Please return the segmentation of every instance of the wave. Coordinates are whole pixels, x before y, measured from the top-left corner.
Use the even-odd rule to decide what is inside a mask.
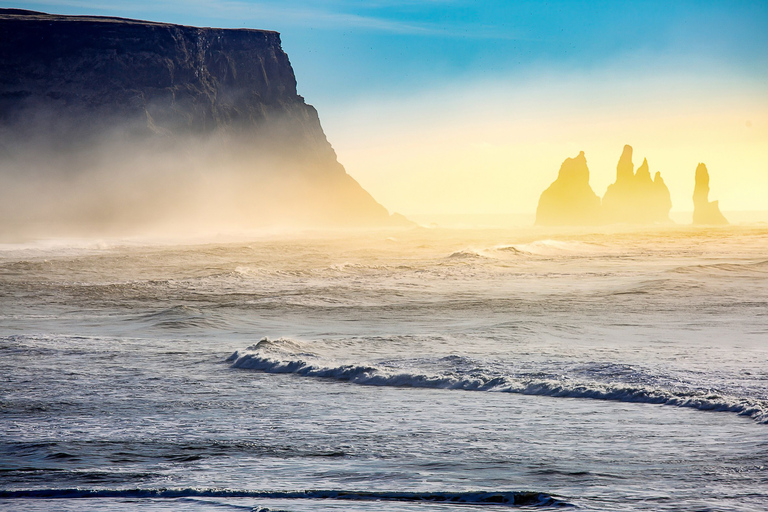
[[[455,251],[448,255],[446,259],[457,260],[492,259],[526,256],[531,257],[584,257],[607,256],[621,254],[616,250],[599,244],[570,241],[572,242],[553,240],[539,240],[534,242],[519,244],[497,245],[489,248],[479,249],[469,248]]]
[[[488,256],[481,251],[472,249],[464,249],[452,253],[446,258],[454,260],[477,259],[488,258]]]
[[[360,385],[504,392],[517,394],[655,404],[692,408],[704,411],[729,412],[749,417],[760,423],[768,424],[768,404],[763,401],[717,394],[710,391],[690,390],[672,390],[646,385],[572,381],[547,378],[525,378],[502,375],[488,375],[476,368],[429,373],[425,372],[411,372],[380,364],[333,364],[308,351],[302,344],[289,340],[270,340],[266,338],[242,352],[236,351],[226,359],[232,368],[247,369],[276,374],[292,374],[308,377],[332,379]]]
[[[203,311],[197,308],[184,305],[178,305],[163,309],[150,313],[144,314],[136,319],[148,322],[153,326],[158,328],[178,330],[192,328],[214,328],[221,327],[225,324],[220,318],[216,318],[209,312],[204,313]]]
[[[510,252],[516,254],[526,254],[540,256],[596,256],[618,254],[617,250],[599,244],[573,241],[564,241],[547,239],[535,241],[529,243],[509,245],[500,245],[493,248],[497,251]]]
[[[340,490],[265,491],[226,489],[182,488],[174,489],[92,489],[64,488],[62,489],[0,490],[0,499],[57,499],[112,498],[134,499],[149,498],[187,498],[194,497],[229,498],[296,499],[366,501],[429,502],[463,503],[468,504],[487,505],[554,507],[569,507],[573,505],[545,493],[524,491],[421,492],[352,491]]]
[[[755,262],[745,263],[722,263],[695,265],[675,268],[672,272],[683,274],[701,274],[717,276],[754,278],[754,277],[768,274],[768,260]]]
[[[618,249],[592,243],[573,241],[545,240],[539,240],[528,243],[500,245],[482,249],[468,248],[455,251],[448,255],[446,259],[455,260],[502,259],[513,257],[555,258],[564,257],[587,257],[614,256],[623,254]]]

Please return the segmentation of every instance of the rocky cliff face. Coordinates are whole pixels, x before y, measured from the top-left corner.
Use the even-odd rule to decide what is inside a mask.
[[[609,186],[602,200],[603,214],[606,222],[639,224],[662,223],[670,222],[669,213],[672,205],[669,190],[658,172],[652,180],[646,158],[635,173],[632,160],[633,148],[626,144],[617,165],[617,177],[615,183]]]
[[[276,31],[199,28],[114,18],[61,16],[0,8],[0,175],[5,184],[0,217],[6,224],[28,221],[45,227],[57,222],[127,224],[145,221],[191,220],[215,225],[233,221],[246,227],[276,224],[389,224],[389,214],[343,170],[323,132],[316,111],[297,94],[295,76]],[[29,203],[26,194],[34,192],[42,206]]]
[[[709,202],[708,197],[710,189],[709,184],[709,176],[706,164],[700,163],[697,168],[695,174],[695,185],[693,197],[694,206],[693,221],[694,224],[717,225],[729,224],[727,220],[720,211],[718,201]]]
[[[583,150],[574,158],[567,158],[561,166],[557,179],[541,194],[536,215],[536,225],[590,225],[600,223],[601,219],[601,204],[600,199],[589,186],[589,171]]]

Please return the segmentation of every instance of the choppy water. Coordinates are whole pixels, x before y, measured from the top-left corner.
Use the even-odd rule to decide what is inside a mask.
[[[709,230],[678,228],[661,231],[604,232],[413,230],[401,232],[258,238],[237,242],[180,245],[121,242],[64,241],[0,247],[0,510],[207,510],[234,509],[286,511],[349,510],[371,511],[474,510],[576,506],[586,510],[763,510],[768,509],[768,227],[744,226]]]

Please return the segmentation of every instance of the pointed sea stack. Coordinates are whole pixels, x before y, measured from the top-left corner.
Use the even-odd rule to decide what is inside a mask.
[[[616,182],[609,186],[602,200],[603,214],[606,222],[615,223],[645,224],[670,222],[669,213],[672,205],[669,191],[659,173],[652,179],[646,158],[635,173],[632,160],[633,148],[626,144],[617,165],[617,175]]]
[[[708,201],[709,190],[709,176],[706,164],[700,163],[697,168],[695,174],[695,186],[693,196],[694,207],[693,220],[693,224],[706,225],[721,225],[728,224],[727,220],[720,211],[717,201]]]
[[[592,225],[600,223],[601,219],[600,204],[600,199],[594,192],[589,184],[589,171],[583,150],[577,157],[566,159],[561,166],[557,179],[541,194],[537,209],[536,220],[536,225]]]

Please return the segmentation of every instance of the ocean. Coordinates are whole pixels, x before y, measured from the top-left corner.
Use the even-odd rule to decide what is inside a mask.
[[[0,511],[84,510],[425,511],[575,508],[587,511],[760,511],[768,509],[768,225],[755,224],[706,229],[687,227],[579,230],[418,228],[394,231],[271,234],[181,242],[164,240],[55,240],[0,245]]]

